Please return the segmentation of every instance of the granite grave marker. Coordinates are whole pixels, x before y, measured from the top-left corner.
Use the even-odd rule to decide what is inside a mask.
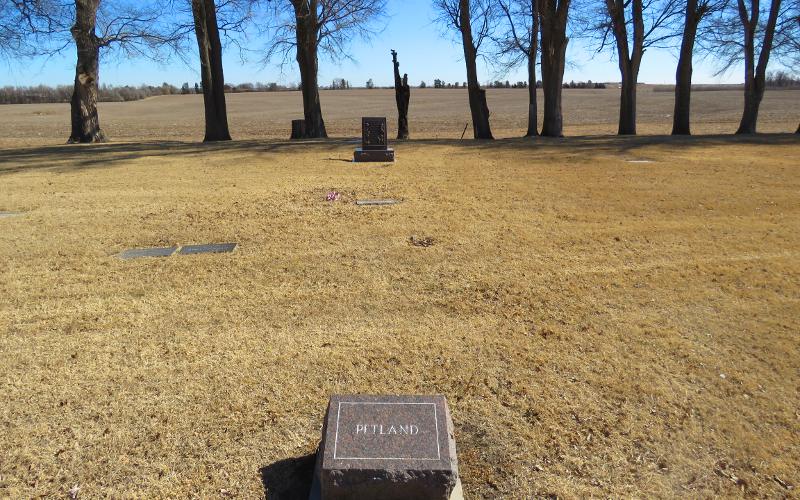
[[[390,199],[374,199],[372,200],[357,200],[356,203],[357,206],[388,206],[398,204],[400,203],[400,200]]]
[[[126,260],[147,257],[168,257],[174,254],[178,250],[179,246],[172,246],[174,247],[156,248],[142,248],[126,250],[119,254],[119,258]]]
[[[337,500],[341,499],[384,500],[416,499],[421,500],[454,500],[463,498],[459,480],[453,426],[445,396],[356,396],[334,395],[330,400],[323,430],[323,437],[318,453],[310,500]]]
[[[182,247],[178,255],[191,255],[205,253],[226,253],[234,251],[237,247],[237,243],[224,243],[220,244],[187,245]]]
[[[395,158],[394,150],[388,146],[387,121],[385,117],[364,117],[362,120],[362,147],[355,150],[354,157],[354,162],[394,162]]]

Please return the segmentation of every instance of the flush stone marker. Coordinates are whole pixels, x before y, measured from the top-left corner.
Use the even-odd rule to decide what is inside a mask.
[[[172,246],[174,247],[160,248],[148,248],[132,249],[126,250],[118,255],[120,259],[127,260],[148,257],[168,257],[174,254],[178,250],[178,246]]]
[[[233,252],[237,247],[237,243],[225,243],[221,244],[184,245],[179,252],[179,255],[191,255],[205,253],[226,253]]]
[[[453,427],[445,396],[356,396],[334,395],[330,400],[323,430],[323,438],[317,456],[317,462],[310,500],[337,500],[341,499],[382,500],[416,499],[421,500],[453,500],[462,498],[458,472]]]

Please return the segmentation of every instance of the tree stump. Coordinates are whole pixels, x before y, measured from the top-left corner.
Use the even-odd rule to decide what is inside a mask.
[[[398,112],[398,140],[406,140],[409,138],[408,119],[408,110],[410,98],[410,87],[408,83],[408,75],[406,74],[400,79],[399,64],[397,57],[397,52],[393,50],[391,52],[393,59],[396,97]]]
[[[305,120],[301,119],[302,120],[292,120],[292,125],[291,138],[292,140],[297,139],[301,139],[306,137],[306,133]]]

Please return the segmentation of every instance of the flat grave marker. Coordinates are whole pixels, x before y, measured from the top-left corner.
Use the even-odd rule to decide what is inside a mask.
[[[453,426],[445,396],[393,396],[333,395],[330,400],[323,430],[323,437],[318,454],[310,500],[332,500],[356,498],[363,500],[399,500],[406,499],[429,500],[454,500],[463,498],[459,480]]]
[[[190,255],[206,253],[227,253],[232,252],[237,248],[238,244],[236,243],[224,243],[220,244],[187,245],[182,247],[179,252],[179,255]]]
[[[402,201],[393,199],[377,199],[373,200],[357,200],[356,203],[357,206],[387,206],[399,204]]]
[[[22,212],[2,211],[0,211],[0,218],[9,218],[18,216],[22,215]]]
[[[173,247],[153,248],[142,248],[125,250],[117,256],[124,260],[128,260],[147,257],[168,257],[174,254],[178,250],[179,246],[171,246]]]

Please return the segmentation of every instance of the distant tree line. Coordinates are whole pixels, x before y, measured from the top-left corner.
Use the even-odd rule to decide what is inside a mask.
[[[768,72],[765,80],[765,84],[767,88],[779,89],[784,88],[800,88],[800,75],[793,75],[783,71]]]
[[[74,90],[73,86],[61,85],[55,87],[40,85],[38,86],[7,86],[0,88],[0,104],[25,104],[48,103],[69,103]],[[165,82],[162,86],[150,86],[146,85],[136,86],[120,86],[102,85],[98,87],[98,95],[97,100],[101,102],[121,102],[134,101],[156,96],[180,94],[182,90]]]
[[[122,102],[135,101],[157,96],[174,95],[202,94],[202,88],[199,83],[190,84],[185,82],[180,88],[166,82],[159,86],[146,85],[132,86],[99,85],[98,89],[97,102]],[[70,102],[74,88],[67,85],[51,86],[39,85],[37,86],[10,86],[0,87],[0,104],[28,104],[51,103],[65,103]],[[272,83],[259,83],[224,84],[224,93],[271,92],[297,90],[297,86]]]

